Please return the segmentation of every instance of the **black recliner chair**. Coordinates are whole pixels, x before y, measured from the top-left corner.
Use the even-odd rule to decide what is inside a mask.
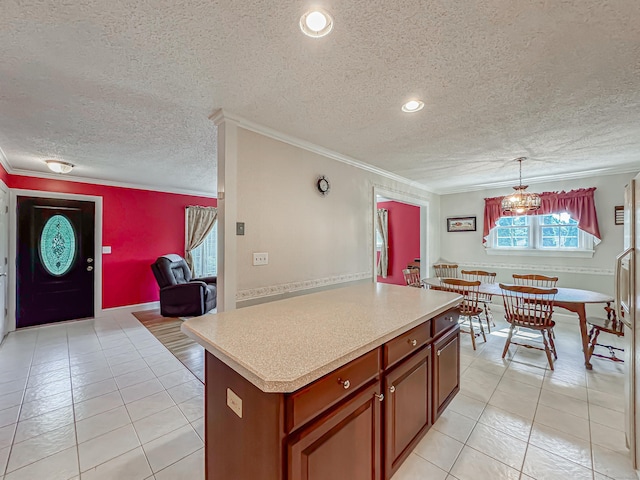
[[[161,315],[168,317],[193,316],[203,315],[217,306],[217,277],[192,278],[190,270],[184,258],[176,254],[168,254],[160,257],[152,264],[151,268],[160,288],[160,297]]]

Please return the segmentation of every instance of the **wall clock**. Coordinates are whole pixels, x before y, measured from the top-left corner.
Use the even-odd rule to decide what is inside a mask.
[[[329,180],[324,176],[322,176],[318,178],[317,183],[317,188],[319,192],[323,195],[327,195],[328,194],[330,189],[330,185]]]

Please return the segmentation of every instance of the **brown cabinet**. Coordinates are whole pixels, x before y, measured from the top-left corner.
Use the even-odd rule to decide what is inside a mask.
[[[403,362],[397,367],[385,375],[384,382],[385,405],[384,410],[385,434],[384,445],[385,471],[385,478],[389,480],[431,425],[431,347],[426,347]]]
[[[324,416],[290,437],[288,449],[289,480],[318,480],[339,479],[362,480],[379,480],[381,472],[380,450],[381,446],[381,386],[379,381],[352,398],[339,408]]]
[[[433,384],[433,421],[434,423],[460,389],[460,379],[459,356],[460,352],[459,331],[459,327],[456,326],[450,333],[446,334],[432,345],[433,355],[433,371],[434,375]]]
[[[459,389],[459,329],[455,312],[451,310],[431,319],[427,318],[417,326],[292,393],[265,393],[207,351],[205,391],[206,415],[205,467],[207,480],[319,480],[338,479],[361,480],[389,480],[454,396]]]

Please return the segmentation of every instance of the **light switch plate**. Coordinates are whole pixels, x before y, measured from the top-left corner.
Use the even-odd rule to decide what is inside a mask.
[[[243,222],[236,222],[236,235],[238,235],[240,236],[245,234],[245,223]]]
[[[240,418],[242,418],[242,399],[234,392],[229,388],[227,388],[227,406]]]
[[[112,249],[111,246],[103,246],[102,249],[102,253],[105,254],[110,254],[112,253]]]

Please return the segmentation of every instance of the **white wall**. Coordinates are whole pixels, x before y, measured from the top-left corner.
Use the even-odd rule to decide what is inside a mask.
[[[241,304],[257,300],[272,300],[275,296],[298,290],[308,291],[315,288],[358,280],[373,281],[373,236],[374,186],[393,192],[416,197],[428,201],[431,218],[428,224],[429,258],[438,258],[439,238],[439,196],[283,142],[238,127],[237,174],[237,221],[245,222],[245,236],[236,236],[237,258],[237,298]],[[316,190],[316,179],[323,174],[331,181],[331,192],[324,197]],[[269,252],[269,264],[265,266],[252,266],[252,252]]]
[[[445,195],[441,196],[441,215],[443,224],[441,231],[441,255],[442,259],[459,263],[463,267],[475,267],[498,272],[498,281],[508,281],[513,273],[534,273],[549,274],[553,273],[559,277],[558,286],[588,289],[613,294],[613,273],[615,257],[622,249],[623,241],[623,227],[614,225],[614,205],[623,205],[624,186],[636,174],[619,174],[558,182],[530,185],[527,191],[536,192],[568,190],[580,188],[596,187],[595,200],[602,241],[596,248],[593,258],[576,258],[525,256],[515,254],[506,256],[488,256],[482,244],[482,238],[484,207],[484,198],[500,196],[510,193],[510,188],[485,190],[458,194]],[[477,232],[447,232],[445,224],[447,217],[463,216],[475,215],[477,219]]]

